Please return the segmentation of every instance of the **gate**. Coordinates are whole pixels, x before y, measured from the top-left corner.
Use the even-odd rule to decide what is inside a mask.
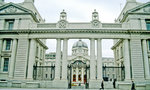
[[[109,81],[116,79],[118,81],[124,81],[125,77],[125,70],[124,66],[119,67],[111,66],[103,66],[103,77],[104,81],[108,81],[111,80]]]
[[[36,80],[54,80],[55,76],[55,66],[33,66],[33,79]]]
[[[68,76],[67,74],[68,82],[68,88],[71,89],[72,87],[72,76],[73,78],[72,74],[73,76],[72,72],[73,66],[76,62],[83,63],[85,66],[85,71],[84,80],[85,88],[89,88],[89,82],[88,84],[89,80],[88,82],[89,76],[89,69],[90,67],[86,65],[86,64],[79,60],[77,61],[76,61],[70,65],[68,65]]]

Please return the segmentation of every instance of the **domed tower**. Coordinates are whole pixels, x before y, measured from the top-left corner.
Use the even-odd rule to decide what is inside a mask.
[[[80,40],[76,42],[75,42],[72,47],[72,54],[73,56],[82,55],[84,56],[88,55],[88,47],[86,43],[81,40]]]

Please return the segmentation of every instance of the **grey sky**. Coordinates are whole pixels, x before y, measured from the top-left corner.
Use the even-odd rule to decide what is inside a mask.
[[[60,13],[64,8],[67,13],[67,18],[68,22],[90,22],[92,19],[92,13],[94,10],[95,8],[99,13],[100,21],[103,23],[113,23],[115,19],[116,18],[118,17],[120,13],[122,8],[124,7],[126,0],[35,0],[35,5],[37,9],[43,18],[45,19],[47,23],[54,22],[58,22]],[[102,52],[103,57],[113,57],[113,51],[110,49],[113,43],[112,40],[103,40],[102,42],[103,54]],[[49,48],[50,49],[46,52],[55,51],[56,47],[56,40],[48,40],[47,43],[47,45]],[[71,54],[71,48],[74,42],[78,40],[69,40],[68,48],[69,52],[68,54]],[[14,2],[19,3],[25,1],[23,0],[4,0],[7,2]],[[136,0],[139,2],[147,2],[150,0]],[[82,40],[84,41],[89,45],[89,40]]]

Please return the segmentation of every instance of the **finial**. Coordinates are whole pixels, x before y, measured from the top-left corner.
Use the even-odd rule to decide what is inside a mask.
[[[67,16],[65,10],[63,8],[63,10],[60,14],[60,20],[66,20]]]
[[[99,20],[99,16],[97,11],[96,10],[95,8],[94,11],[92,14],[92,20]]]

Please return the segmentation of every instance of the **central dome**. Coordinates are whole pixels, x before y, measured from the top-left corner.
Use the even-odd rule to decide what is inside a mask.
[[[81,47],[83,47],[88,48],[87,44],[81,40],[78,41],[74,43],[72,48]]]

